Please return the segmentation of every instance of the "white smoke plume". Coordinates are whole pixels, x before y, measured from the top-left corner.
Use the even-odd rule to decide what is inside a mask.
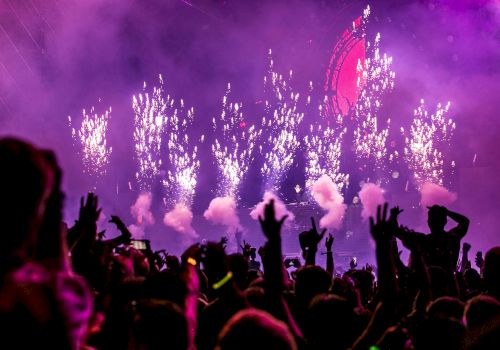
[[[236,231],[241,229],[240,221],[237,214],[236,207],[236,202],[234,198],[229,196],[224,197],[217,197],[212,200],[209,205],[208,209],[204,212],[204,216],[207,220],[212,222],[216,224],[220,224],[226,226],[226,233],[230,234],[234,234]]]
[[[447,206],[454,202],[457,198],[457,194],[448,190],[444,187],[433,183],[425,183],[421,188],[420,192],[421,196],[420,204],[424,207],[436,205]]]
[[[273,193],[269,191],[266,191],[263,196],[263,200],[256,205],[254,209],[249,213],[253,220],[258,220],[259,216],[264,217],[264,211],[265,205],[269,203],[272,200],[274,200],[275,217],[279,221],[283,216],[288,215],[287,221],[291,221],[295,218],[294,214],[287,209],[285,204]]]
[[[340,229],[347,207],[344,203],[344,199],[342,195],[335,184],[328,175],[323,175],[315,182],[314,182],[311,188],[311,194],[320,207],[328,212],[321,218],[319,223],[321,228],[336,229]]]
[[[363,220],[367,220],[370,216],[375,217],[378,205],[383,205],[385,202],[384,194],[385,192],[379,185],[372,183],[364,183],[361,188],[358,195],[360,199],[363,208],[361,214]]]
[[[140,193],[135,202],[130,208],[130,212],[136,223],[128,227],[134,238],[143,238],[145,233],[144,231],[146,226],[151,225],[155,223],[154,217],[151,211],[152,198],[152,194],[149,192]]]
[[[177,203],[173,209],[165,214],[163,221],[164,224],[172,228],[183,235],[183,241],[190,243],[199,237],[198,235],[192,226],[193,214],[191,210],[183,203]]]
[[[135,203],[131,206],[130,211],[132,216],[136,221],[137,225],[151,225],[155,223],[155,221],[152,213],[150,210],[152,202],[152,194],[149,192],[142,192],[137,198]]]

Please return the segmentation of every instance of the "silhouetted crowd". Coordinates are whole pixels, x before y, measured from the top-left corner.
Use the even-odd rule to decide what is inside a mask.
[[[2,232],[0,246],[0,347],[7,349],[156,349],[203,350],[382,349],[500,349],[500,247],[491,248],[484,256],[479,252],[472,263],[469,258],[470,245],[461,242],[468,230],[469,218],[440,206],[431,206],[428,211],[429,235],[415,232],[397,223],[402,210],[382,205],[370,222],[370,231],[375,243],[377,265],[358,268],[354,262],[348,272],[336,273],[333,255],[334,237],[317,228],[313,218],[310,230],[298,234],[303,259],[283,259],[280,231],[286,218],[276,217],[273,200],[269,202],[259,220],[266,243],[257,249],[236,235],[239,253],[229,254],[225,251],[227,241],[192,244],[179,258],[162,251],[152,251],[147,241],[135,241],[122,220],[115,216],[110,217],[120,234],[109,240],[96,227],[100,212],[97,197],[91,193],[81,200],[78,220],[70,227],[62,222],[64,195],[61,190],[61,171],[53,153],[15,139],[0,139],[0,212]],[[397,240],[412,252],[408,264],[401,260]],[[327,266],[317,266],[316,257],[325,245]],[[445,230],[448,219],[454,223],[454,229]],[[287,266],[297,267],[293,274],[288,274]]]

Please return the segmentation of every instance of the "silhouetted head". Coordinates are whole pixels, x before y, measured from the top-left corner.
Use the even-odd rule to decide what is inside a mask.
[[[135,317],[132,329],[132,341],[133,345],[129,348],[140,349],[147,349],[151,350],[160,349],[188,350],[188,330],[186,318],[181,308],[174,303],[161,301],[163,302],[159,303],[145,301],[137,304],[136,309]]]
[[[234,253],[229,255],[227,260],[228,260],[229,269],[233,274],[233,279],[240,290],[243,290],[247,288],[248,261],[243,255],[238,253]]]
[[[352,270],[347,273],[346,274],[355,282],[355,286],[359,291],[362,303],[366,306],[368,302],[372,297],[375,291],[374,288],[374,278],[373,274],[365,270]]]
[[[6,138],[0,140],[0,163],[2,170],[0,174],[0,220],[2,224],[2,243],[0,247],[0,257],[18,256],[26,258],[35,244],[37,232],[42,223],[47,201],[52,191],[55,176],[45,154],[28,143],[16,139]]]
[[[435,205],[428,208],[428,225],[430,229],[431,233],[438,233],[443,232],[445,227],[447,223],[447,209],[441,206]]]
[[[469,291],[474,290],[479,290],[481,287],[481,277],[479,273],[474,269],[472,268],[468,268],[464,273],[464,278],[465,286]]]
[[[316,295],[328,292],[332,284],[332,278],[324,269],[318,266],[306,266],[297,270],[297,276],[295,284],[295,290],[298,304],[306,309],[310,302]]]
[[[424,320],[419,324],[415,333],[413,342],[416,350],[424,350],[460,349],[465,332],[464,326],[458,321],[452,318],[441,318],[428,318]]]
[[[272,316],[266,312],[255,309],[245,309],[235,314],[226,324],[219,335],[216,350],[252,350],[259,349],[288,350],[295,350],[297,347],[294,339],[287,325]]]
[[[480,327],[488,323],[500,314],[500,302],[494,298],[489,296],[483,295],[478,296],[474,297],[467,301],[465,308],[463,320],[465,325],[470,328]]]
[[[483,272],[483,276],[486,287],[489,293],[494,295],[496,298],[500,298],[500,245],[489,250],[486,254],[484,259]]]
[[[461,320],[463,315],[464,309],[464,303],[459,300],[459,299],[447,296],[436,299],[427,306],[427,312],[428,316],[434,318],[438,317],[443,318],[452,318],[459,321]]]
[[[346,349],[353,343],[359,334],[359,330],[357,326],[357,318],[351,303],[346,299],[336,295],[328,294],[322,294],[316,296],[311,302],[307,314],[304,329],[306,338],[311,349],[315,350],[324,349]]]

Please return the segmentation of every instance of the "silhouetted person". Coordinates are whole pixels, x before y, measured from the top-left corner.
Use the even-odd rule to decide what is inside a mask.
[[[4,347],[20,349],[79,349],[85,336],[91,303],[89,290],[83,280],[73,275],[69,268],[61,223],[62,211],[61,173],[54,155],[50,152],[39,150],[27,143],[14,139],[1,139],[0,144],[0,162],[2,169],[0,173],[0,214],[2,242],[0,248],[0,338]]]
[[[428,266],[435,266],[440,267],[447,271],[455,271],[460,251],[460,241],[466,235],[469,225],[469,219],[463,215],[453,212],[442,206],[433,205],[428,211],[428,218],[427,222],[431,233],[427,235],[400,228],[395,233],[401,240],[406,247],[412,251],[418,251],[423,255],[424,263]],[[458,224],[449,231],[444,230],[449,218]]]
[[[285,323],[278,320],[266,312],[254,309],[248,309],[236,313],[227,323],[220,333],[218,343],[216,347],[217,350],[253,350],[257,349],[282,350],[295,350],[297,347],[293,336]]]
[[[484,259],[483,268],[483,276],[486,290],[487,294],[492,296],[500,301],[500,247],[494,247],[487,252]]]

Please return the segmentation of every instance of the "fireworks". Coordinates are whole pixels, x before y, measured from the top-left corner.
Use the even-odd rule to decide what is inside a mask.
[[[274,71],[274,66],[271,49],[269,52],[269,66],[268,73],[264,79],[264,84],[265,90],[269,95],[265,102],[265,110],[267,117],[262,118],[262,128],[268,132],[267,142],[269,149],[265,154],[264,164],[261,169],[262,174],[266,180],[266,189],[275,191],[279,188],[281,181],[292,165],[293,165],[295,152],[299,146],[300,142],[297,137],[298,127],[303,120],[304,114],[297,111],[297,105],[299,98],[299,94],[293,92],[290,86],[290,81],[292,77],[292,71],[290,71],[288,79]]]
[[[387,126],[384,128],[380,128],[378,117],[378,113],[382,105],[383,96],[394,88],[395,72],[391,70],[392,64],[392,58],[385,54],[381,55],[379,47],[380,41],[380,33],[377,33],[373,46],[367,41],[367,57],[370,52],[372,56],[367,58],[364,63],[358,60],[357,70],[358,74],[357,83],[357,87],[360,91],[359,97],[355,107],[355,119],[359,122],[358,126],[354,131],[355,153],[358,161],[367,160],[372,160],[376,169],[382,168],[384,166],[388,153],[386,145],[389,132],[390,119],[387,120]]]
[[[212,145],[212,152],[215,158],[218,168],[220,177],[218,192],[218,196],[235,198],[237,201],[239,187],[248,169],[250,163],[253,159],[253,154],[257,139],[261,136],[261,130],[257,131],[254,125],[247,128],[243,118],[242,103],[227,102],[231,93],[231,87],[229,83],[226,92],[223,98],[222,107],[222,111],[218,119],[213,118],[212,122],[214,132],[221,137],[216,139]]]
[[[306,180],[306,188],[310,189],[314,182],[323,175],[329,176],[336,185],[339,190],[348,186],[349,180],[349,175],[340,172],[340,159],[342,152],[342,144],[343,138],[347,130],[346,128],[341,129],[341,119],[337,122],[337,127],[328,127],[324,128],[320,125],[315,127],[311,124],[309,135],[306,135],[304,139],[307,163],[305,170]]]
[[[96,113],[93,106],[88,114],[84,108],[82,113],[83,119],[80,127],[77,131],[72,127],[72,137],[74,141],[81,143],[81,150],[80,152],[82,159],[84,173],[98,177],[106,175],[106,168],[109,163],[109,159],[112,152],[112,147],[108,147],[106,139],[108,127],[108,123],[111,116],[111,106],[101,115]],[[71,126],[71,117],[68,117],[70,128]]]
[[[170,129],[168,139],[169,160],[171,167],[167,174],[167,179],[162,182],[168,193],[167,201],[172,205],[182,204],[189,209],[192,204],[197,182],[197,178],[200,165],[200,162],[197,157],[198,147],[192,145],[192,141],[188,135],[189,129],[192,125],[194,117],[194,109],[192,108],[185,110],[183,100],[180,100],[180,109],[175,109],[169,117],[168,125]]]
[[[401,131],[405,138],[405,142],[404,157],[413,175],[418,190],[426,183],[431,183],[443,186],[443,177],[444,173],[443,168],[444,163],[443,158],[443,152],[438,149],[449,144],[456,126],[454,121],[447,117],[450,105],[449,101],[444,107],[438,103],[436,113],[429,116],[423,100],[421,100],[420,105],[414,112],[413,121],[408,134],[403,127]],[[452,167],[455,162],[451,162]]]
[[[160,74],[159,79],[160,84],[159,87],[153,87],[153,92],[151,96],[146,90],[147,85],[144,81],[143,92],[137,96],[133,96],[132,106],[134,113],[134,131],[133,135],[135,143],[135,151],[136,157],[139,163],[139,171],[135,174],[141,190],[149,190],[153,179],[159,174],[162,163],[160,155],[162,140],[162,136],[166,128],[168,122],[167,113],[167,108],[172,108],[173,100],[168,96],[164,98],[163,80]]]

